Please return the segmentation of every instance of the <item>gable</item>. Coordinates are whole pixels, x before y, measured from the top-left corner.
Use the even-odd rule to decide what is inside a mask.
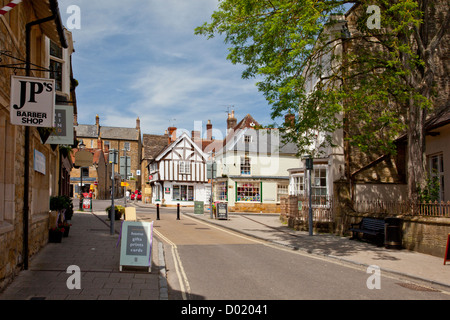
[[[184,132],[179,138],[165,149],[161,154],[157,156],[156,161],[169,160],[187,161],[202,162],[206,161],[206,154],[202,152],[200,148],[187,136]]]

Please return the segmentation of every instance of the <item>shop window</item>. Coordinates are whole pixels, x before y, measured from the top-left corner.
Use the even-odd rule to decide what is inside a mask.
[[[194,201],[194,188],[193,186],[181,185],[174,185],[173,187],[173,191],[172,200],[185,201]]]
[[[251,183],[253,182],[247,182],[245,183],[237,183],[236,190],[236,197],[237,201],[261,202],[260,186],[261,186],[259,182]]]
[[[218,201],[227,201],[227,182],[218,182],[216,185],[216,196]]]

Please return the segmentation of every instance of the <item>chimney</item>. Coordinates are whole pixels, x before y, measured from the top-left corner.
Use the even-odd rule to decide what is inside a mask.
[[[207,140],[212,140],[212,125],[210,120],[208,120],[208,122],[206,126],[207,136]]]
[[[233,109],[230,115],[230,113],[228,114],[227,125],[227,135],[237,124],[237,119],[236,119],[234,114],[234,110]]]
[[[169,137],[168,140],[169,144],[175,141],[176,139],[176,132],[177,128],[175,127],[169,127],[168,129],[168,133]]]
[[[140,121],[139,116],[136,120],[136,129],[139,130],[140,130]]]
[[[100,127],[99,120],[99,116],[97,113],[96,118],[96,122],[97,132],[97,136],[101,135],[100,134]]]
[[[200,131],[197,131],[193,130],[192,133],[192,140],[195,142],[199,140],[200,140]]]

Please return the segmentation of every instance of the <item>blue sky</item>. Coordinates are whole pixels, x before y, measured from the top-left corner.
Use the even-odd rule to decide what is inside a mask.
[[[101,125],[108,126],[134,127],[138,116],[141,121],[142,133],[161,134],[171,125],[188,132],[199,126],[204,130],[207,120],[211,120],[214,129],[219,129],[213,134],[219,139],[226,129],[227,112],[233,105],[238,122],[249,112],[261,125],[274,123],[270,116],[271,108],[257,89],[253,80],[242,80],[241,73],[245,67],[231,64],[226,58],[228,50],[222,36],[208,40],[204,37],[194,35],[194,28],[209,20],[217,6],[218,0],[130,0],[126,1],[108,0],[58,0],[63,22],[66,26],[71,15],[66,10],[71,4],[80,7],[81,29],[72,29],[76,52],[73,56],[74,77],[80,82],[77,89],[78,119],[79,124],[95,124],[95,115],[99,113]]]

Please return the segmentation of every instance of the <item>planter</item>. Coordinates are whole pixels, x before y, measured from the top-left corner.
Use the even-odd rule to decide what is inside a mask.
[[[124,214],[125,208],[121,206],[115,206],[115,211],[114,209],[115,216],[115,220],[120,220],[123,214]],[[106,209],[108,216],[108,217],[111,221],[111,207],[109,207]]]
[[[64,233],[59,230],[49,230],[49,242],[52,243],[61,243],[63,235],[63,234]]]
[[[121,213],[116,211],[115,212],[115,220],[120,220],[121,218]],[[111,221],[111,212],[109,209],[108,213],[108,217]]]
[[[70,229],[70,226],[65,226],[64,229],[63,237],[68,237]]]

